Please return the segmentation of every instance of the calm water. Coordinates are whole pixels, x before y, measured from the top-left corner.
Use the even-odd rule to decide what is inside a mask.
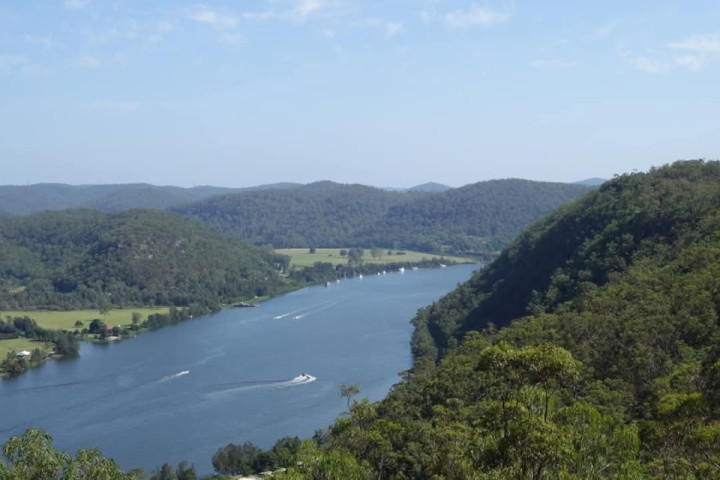
[[[104,454],[115,458],[124,469],[140,467],[150,471],[169,461],[174,464],[184,459],[195,465],[199,473],[212,473],[211,457],[220,445],[250,441],[266,449],[282,436],[310,437],[316,429],[327,427],[347,406],[339,394],[341,383],[357,383],[370,400],[381,399],[399,379],[397,373],[411,366],[409,343],[412,328],[409,322],[418,308],[427,305],[469,278],[476,265],[433,270],[423,270],[346,280],[328,287],[307,288],[266,302],[256,308],[228,310],[109,345],[82,344],[80,358],[49,363],[18,378],[0,381],[0,443],[32,425],[50,432],[58,448],[69,450],[91,446],[100,448]],[[302,372],[314,376],[317,380],[300,378]]]

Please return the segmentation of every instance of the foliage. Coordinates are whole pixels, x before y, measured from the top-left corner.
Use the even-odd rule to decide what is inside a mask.
[[[332,427],[320,455],[351,453],[358,464],[368,464],[375,479],[559,479],[720,478],[720,252],[720,162],[690,161],[654,169],[648,173],[619,176],[584,198],[534,225],[504,250],[498,259],[443,299],[417,313],[413,342],[416,364],[383,402],[357,402]]]
[[[255,191],[218,196],[172,210],[203,221],[217,229],[256,244],[272,244],[275,248],[348,246],[355,248],[371,245],[386,248],[407,248],[426,252],[487,254],[494,252],[532,222],[549,213],[560,205],[577,198],[590,190],[585,186],[517,180],[498,180],[478,183],[441,192],[394,192],[358,185],[342,185],[329,182],[320,182],[299,188]],[[356,256],[352,260],[357,264],[360,259]]]
[[[57,355],[69,357],[76,356],[79,350],[78,342],[75,336],[68,332],[51,330],[40,328],[32,318],[25,317],[9,317],[4,321],[0,318],[0,338],[23,338],[35,341],[49,343],[54,345],[54,350]],[[16,352],[12,351],[8,352],[6,358],[0,362],[0,369],[11,375],[21,374],[26,368],[38,366],[44,362],[45,357],[40,348],[34,348],[28,361],[16,358]]]
[[[223,303],[270,293],[282,285],[277,271],[287,266],[287,258],[225,236],[197,223],[167,212],[135,210],[114,214],[78,210],[45,213],[27,217],[16,217],[0,221],[0,308],[8,310],[27,308],[62,309],[93,308],[107,312],[111,306],[158,305],[188,306],[197,302],[209,311]]]
[[[293,465],[293,459],[300,448],[301,442],[298,437],[284,437],[277,441],[270,450],[264,451],[250,442],[246,442],[240,445],[231,443],[217,450],[212,459],[213,468],[219,473],[231,475],[247,475],[267,471],[273,471]]]
[[[11,437],[3,446],[3,454],[4,462],[0,461],[0,479],[7,480],[50,480],[54,479],[71,480],[89,479],[106,480],[122,480],[129,479],[113,460],[102,457],[99,451],[92,449],[79,449],[74,457],[69,453],[57,451],[52,445],[52,437],[41,431],[31,428],[21,436]]]

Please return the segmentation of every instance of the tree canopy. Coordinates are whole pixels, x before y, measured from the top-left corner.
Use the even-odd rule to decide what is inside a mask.
[[[134,305],[167,305],[186,306],[196,303],[210,307],[239,299],[268,294],[280,285],[279,270],[287,266],[288,259],[221,234],[197,222],[163,211],[139,210],[110,214],[87,210],[68,210],[59,212],[47,212],[31,216],[0,219],[0,309],[46,308],[50,309],[99,308],[103,305],[127,306]]]
[[[349,473],[362,466],[370,467],[369,479],[560,479],[720,478],[720,207],[720,162],[689,161],[615,178],[596,191],[532,226],[504,250],[499,258],[443,299],[417,313],[414,341],[415,366],[383,401],[376,403],[353,402],[348,415],[335,421],[317,458],[350,454]],[[293,478],[322,478],[309,470],[293,469]]]

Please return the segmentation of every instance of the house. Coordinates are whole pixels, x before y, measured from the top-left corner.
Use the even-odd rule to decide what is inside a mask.
[[[26,358],[30,356],[31,356],[31,352],[27,351],[28,350],[25,350],[21,351],[16,354],[17,358]]]

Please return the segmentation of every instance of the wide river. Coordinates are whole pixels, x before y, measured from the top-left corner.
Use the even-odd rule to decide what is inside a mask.
[[[346,408],[346,400],[340,396],[340,384],[358,383],[362,396],[379,401],[399,379],[398,373],[411,367],[409,344],[412,328],[410,321],[419,308],[428,305],[470,277],[477,264],[437,269],[428,269],[346,280],[332,285],[307,288],[264,302],[258,307],[227,310],[142,335],[134,339],[106,345],[82,344],[79,358],[48,363],[18,377],[0,381],[0,443],[34,425],[52,434],[56,448],[73,451],[81,447],[97,447],[126,469],[141,467],[150,472],[165,462],[176,464],[183,459],[194,464],[199,474],[211,474],[211,456],[224,444],[250,441],[266,449],[283,436],[311,437],[315,430],[328,427]]]

